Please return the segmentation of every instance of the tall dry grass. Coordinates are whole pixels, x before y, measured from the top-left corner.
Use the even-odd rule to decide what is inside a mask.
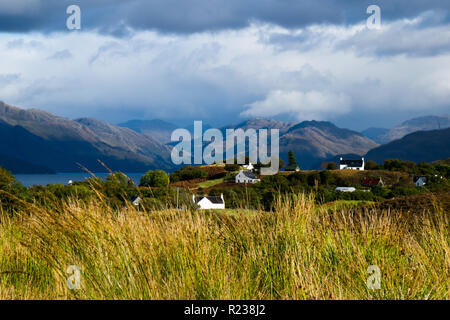
[[[56,211],[34,207],[13,217],[2,216],[0,227],[0,299],[448,299],[450,295],[450,245],[448,213],[436,208],[435,212],[405,219],[402,213],[370,210],[362,211],[340,210],[333,212],[316,208],[313,199],[301,196],[280,200],[274,212],[256,211],[252,214],[227,214],[219,212],[183,211],[170,209],[152,212],[139,212],[130,207],[125,210],[113,210],[100,200],[89,204],[70,201]],[[80,266],[82,273],[81,290],[69,290],[66,284],[67,268],[72,265]],[[381,269],[381,290],[371,290],[366,286],[367,267],[375,264]]]

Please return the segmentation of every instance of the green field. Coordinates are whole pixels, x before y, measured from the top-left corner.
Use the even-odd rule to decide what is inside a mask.
[[[221,179],[210,180],[202,182],[197,185],[200,188],[209,188],[222,183],[224,182],[224,180],[223,178],[219,178]]]

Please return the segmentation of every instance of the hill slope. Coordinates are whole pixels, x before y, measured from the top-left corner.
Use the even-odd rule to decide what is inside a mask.
[[[380,143],[388,143],[392,141],[400,139],[407,135],[407,134],[419,131],[437,130],[444,129],[450,127],[450,115],[444,115],[442,116],[426,116],[412,119],[404,122],[400,125],[395,127],[384,134],[379,136]]]
[[[258,118],[246,121],[232,128],[236,129],[239,128],[246,130],[250,128],[257,129],[280,129],[280,158],[287,160],[287,154],[291,149],[294,153],[298,162],[303,169],[307,169],[316,168],[318,163],[320,165],[322,160],[341,154],[354,154],[363,155],[378,144],[359,133],[351,130],[339,128],[330,122],[318,121],[307,121],[297,124],[290,122],[284,122]]]
[[[399,159],[417,162],[430,162],[450,157],[450,128],[441,130],[421,131],[412,133],[400,139],[381,146],[372,150],[367,153],[366,158],[381,163],[386,159]]]
[[[141,135],[129,129],[123,128],[93,119],[79,119],[75,121],[56,116],[40,110],[25,110],[10,106],[0,102],[0,154],[29,162],[38,166],[43,166],[61,172],[80,171],[79,163],[93,171],[105,171],[96,160],[101,160],[113,170],[132,171],[138,172],[153,168],[162,168],[167,169],[171,167],[169,160],[169,149],[151,137]]]
[[[305,169],[315,168],[320,161],[337,155],[346,154],[352,154],[363,155],[371,149],[375,148],[378,144],[359,133],[351,130],[339,128],[330,122],[318,121],[305,121],[289,129],[287,133],[280,137],[280,150],[281,156],[284,160],[288,151],[292,149],[301,167]]]
[[[117,126],[128,128],[137,132],[154,138],[163,143],[167,143],[171,141],[171,136],[172,132],[178,128],[176,125],[162,120],[155,119],[153,120],[133,120],[123,123],[122,123]]]
[[[377,128],[371,127],[361,132],[364,136],[380,144],[382,143],[382,141],[381,137],[389,132],[389,129],[383,128]]]

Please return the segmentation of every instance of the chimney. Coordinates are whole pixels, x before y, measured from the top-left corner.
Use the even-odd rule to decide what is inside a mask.
[[[194,204],[196,203],[195,200],[195,195],[192,195],[192,200]]]
[[[220,196],[222,200],[224,203],[224,199],[223,194],[222,192]]]

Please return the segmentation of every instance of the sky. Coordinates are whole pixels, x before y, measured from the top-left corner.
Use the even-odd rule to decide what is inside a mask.
[[[450,0],[345,0],[127,0],[0,0],[0,101],[23,108],[38,108],[69,118],[92,117],[115,123],[136,119],[161,119],[183,125],[199,120],[218,127],[256,117],[263,117],[286,121],[323,120],[331,121],[342,127],[359,130],[371,127],[391,127],[416,116],[448,114],[450,109]],[[67,30],[66,22],[70,15],[65,11],[69,5],[78,5],[81,10],[81,30]],[[371,5],[378,5],[381,11],[381,24],[379,29],[368,28],[366,21],[371,15],[366,9]]]

